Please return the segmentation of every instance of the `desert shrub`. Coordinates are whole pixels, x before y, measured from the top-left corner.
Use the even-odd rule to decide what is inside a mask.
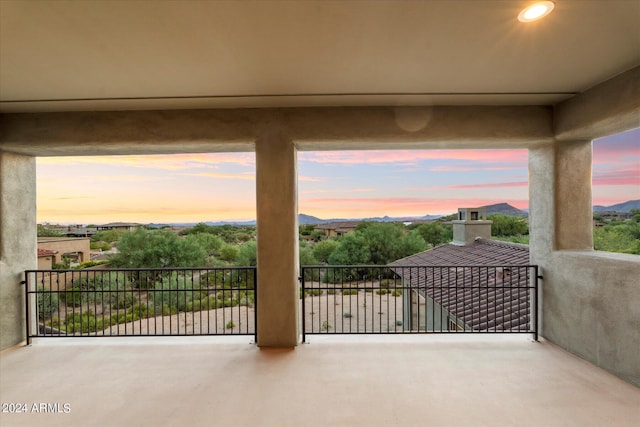
[[[60,293],[60,297],[63,302],[67,305],[73,307],[79,307],[84,302],[86,302],[87,296],[87,292],[85,291],[83,292],[81,288],[77,287],[71,287]]]
[[[203,298],[199,300],[194,300],[188,303],[187,304],[186,311],[198,311],[215,309],[223,306],[223,303],[219,301],[215,295],[211,295],[206,298]]]
[[[254,303],[255,299],[253,291],[243,291],[239,292],[238,297],[239,305],[243,306],[252,307]]]
[[[376,289],[376,294],[381,295],[385,295],[392,292],[388,289],[382,288],[377,290]]]
[[[324,331],[330,331],[328,330],[332,329],[332,325],[327,321],[323,321],[321,328]]]
[[[38,310],[39,318],[42,322],[46,318],[50,318],[52,314],[58,310],[58,305],[59,301],[56,293],[52,293],[49,289],[39,286],[37,289],[37,306]]]
[[[132,307],[132,313],[139,318],[144,318],[153,317],[154,315],[154,307],[144,303],[139,303],[141,304],[137,304]]]
[[[336,290],[334,289],[328,289],[327,292],[327,294],[331,295],[335,295],[336,294]]]
[[[53,317],[45,322],[45,325],[49,326],[53,328],[59,328],[60,324],[60,319],[56,316],[57,317]]]
[[[307,296],[319,296],[323,295],[323,291],[320,289],[308,289],[305,291]]]
[[[199,285],[183,275],[172,273],[170,276],[155,284],[155,290],[149,292],[155,307],[159,308],[165,305],[178,311],[183,311],[187,310],[187,304],[193,300],[201,297]]]
[[[349,312],[344,312],[343,315],[344,318],[352,318],[352,314]]]
[[[88,333],[97,331],[97,322],[93,312],[89,311],[84,313],[70,313],[66,318],[64,323],[66,328],[64,328],[67,333]]]
[[[228,321],[230,322],[227,322],[225,326],[227,330],[228,329],[232,329],[236,326],[234,322],[232,321]]]
[[[397,297],[402,295],[402,290],[398,289],[396,289],[391,292],[391,294],[392,296]]]
[[[106,264],[110,261],[86,261],[81,263],[74,267],[72,268],[77,270],[84,269],[100,265]]]
[[[381,279],[380,286],[381,288],[385,288],[396,287],[396,281],[392,279],[383,279],[382,281]]]
[[[343,295],[356,295],[358,294],[358,290],[356,289],[343,289],[342,292]]]
[[[372,293],[373,291],[373,289],[371,288],[365,288],[364,291],[368,293]]]

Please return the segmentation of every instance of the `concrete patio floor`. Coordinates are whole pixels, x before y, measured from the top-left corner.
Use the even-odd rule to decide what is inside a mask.
[[[72,426],[640,426],[640,389],[544,341],[536,343],[519,336],[514,339],[453,337],[348,337],[340,340],[311,337],[311,343],[292,349],[261,349],[247,342],[247,338],[233,342],[205,338],[68,339],[37,340],[32,346],[14,348],[0,354],[0,397],[5,411],[11,403],[27,404],[27,413],[1,413],[1,427],[55,425]],[[58,409],[61,413],[35,412],[40,403],[49,403],[48,411]]]

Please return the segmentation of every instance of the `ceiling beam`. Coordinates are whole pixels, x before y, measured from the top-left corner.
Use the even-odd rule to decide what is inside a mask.
[[[252,151],[254,142],[264,131],[276,128],[285,133],[303,150],[487,148],[524,148],[552,141],[552,110],[548,107],[382,107],[257,109],[178,110],[150,111],[86,112],[7,114],[0,115],[0,150],[35,156],[154,154],[167,153]]]
[[[557,105],[554,110],[554,131],[557,141],[578,140],[591,140],[611,135],[640,127],[640,65],[598,85]]]

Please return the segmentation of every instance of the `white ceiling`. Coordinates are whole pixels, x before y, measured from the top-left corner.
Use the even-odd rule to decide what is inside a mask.
[[[354,1],[78,1],[1,0],[0,5],[0,112],[239,107],[408,105],[546,105],[558,102],[640,64],[640,0],[556,0],[556,10],[541,22],[522,24],[515,19],[520,10],[532,1],[514,0]]]

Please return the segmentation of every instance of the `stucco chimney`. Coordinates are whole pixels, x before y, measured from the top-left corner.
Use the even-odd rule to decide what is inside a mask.
[[[477,237],[491,239],[491,229],[492,221],[487,220],[486,207],[479,208],[458,208],[458,218],[453,221],[453,244],[460,245],[465,245],[474,242]]]

